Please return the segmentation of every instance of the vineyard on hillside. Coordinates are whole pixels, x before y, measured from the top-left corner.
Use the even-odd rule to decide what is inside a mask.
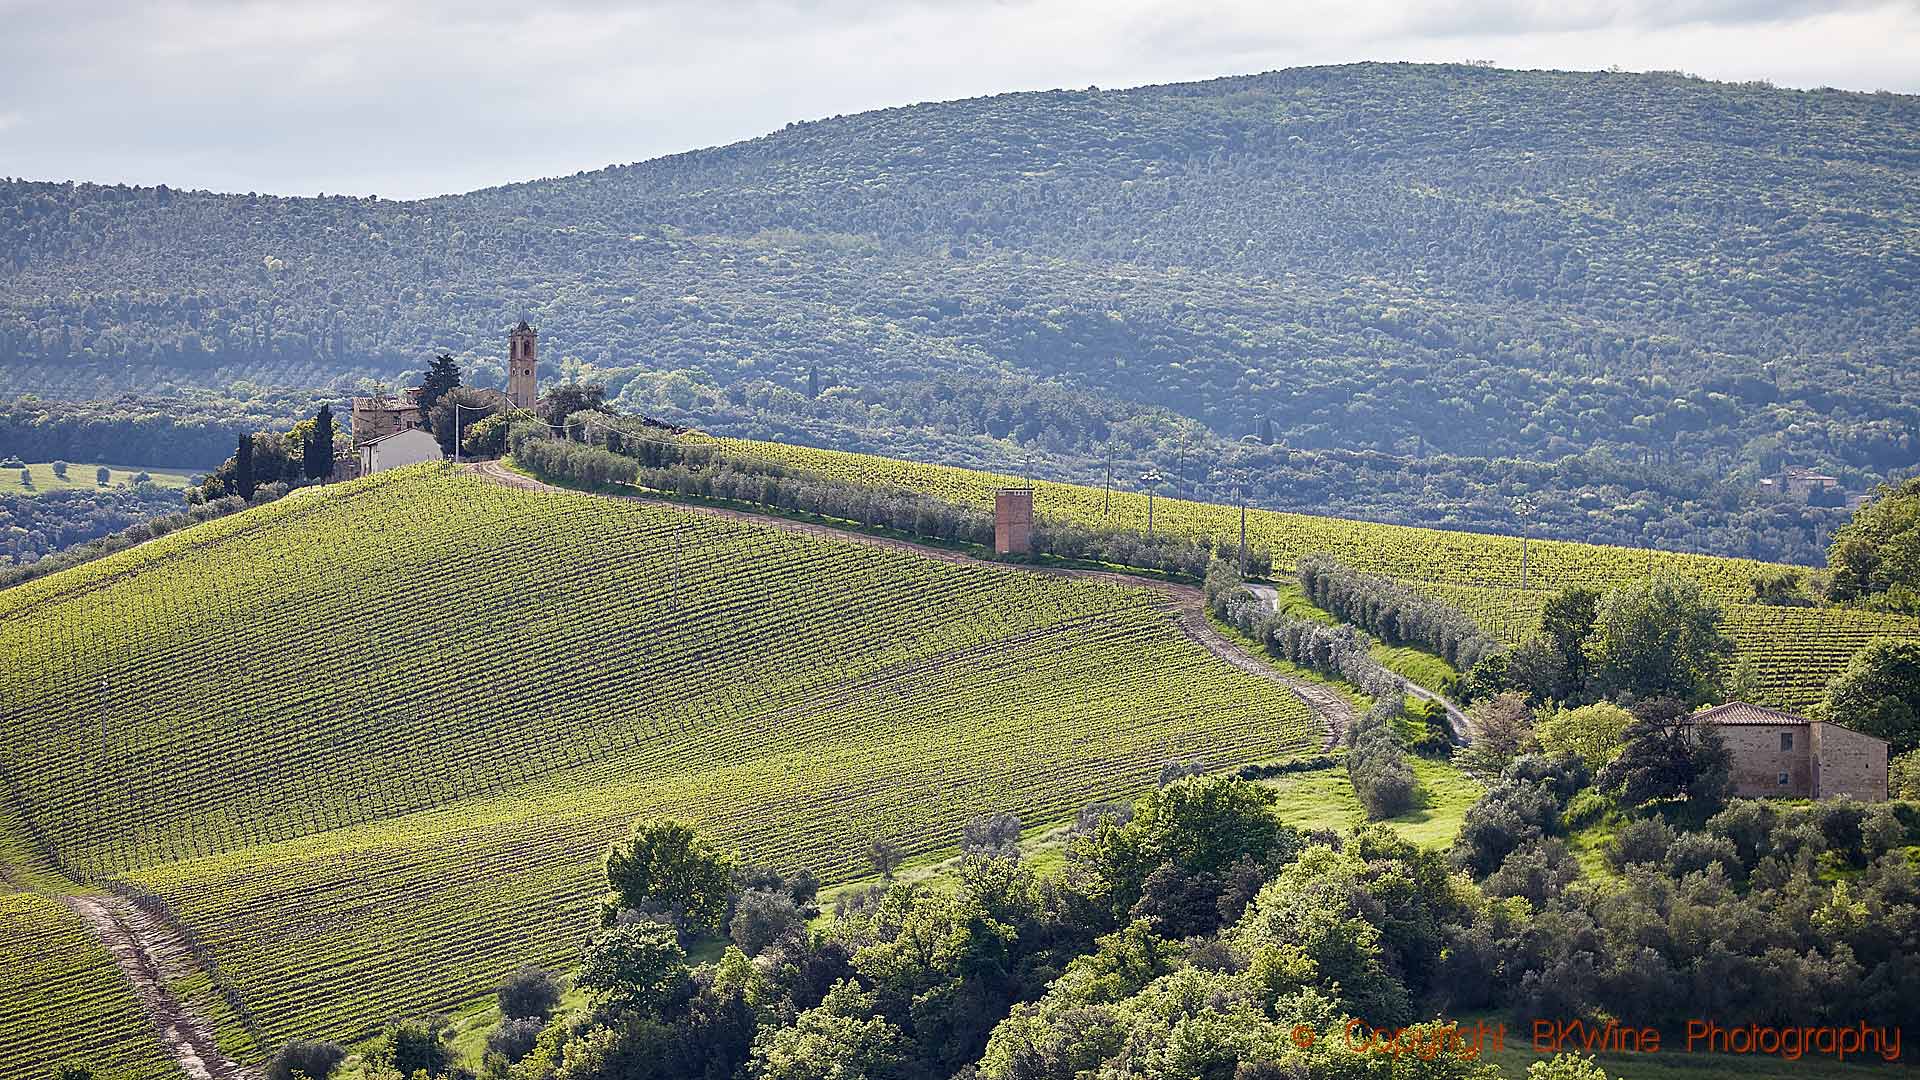
[[[1738,658],[1751,661],[1764,703],[1802,709],[1819,701],[1827,683],[1859,647],[1878,636],[1920,637],[1920,618],[1842,608],[1778,607],[1749,603],[1751,576],[1769,565],[1751,560],[1542,540],[1526,542],[1523,574],[1521,538],[1417,528],[1251,509],[1247,513],[1248,543],[1270,551],[1277,573],[1289,570],[1302,555],[1325,551],[1355,569],[1399,578],[1468,611],[1491,635],[1511,643],[1533,632],[1542,606],[1553,592],[1574,584],[1603,589],[1667,570],[1699,581],[1728,609],[1728,629],[1738,644]],[[1099,487],[1067,484],[822,449],[701,435],[689,437],[795,470],[912,490],[962,504],[991,507],[995,489],[1007,486],[1034,486],[1036,516],[1081,524],[1105,524],[1145,531],[1149,501],[1136,482],[1120,479],[1110,493]],[[1211,539],[1225,548],[1238,542],[1239,512],[1234,506],[1155,497],[1152,516],[1155,530]]]
[[[0,970],[0,1078],[50,1076],[52,1064],[70,1059],[129,1080],[162,1080],[179,1075],[141,1011],[133,991],[117,970],[104,947],[78,915],[53,898],[11,890],[0,880]]]
[[[565,961],[592,922],[603,847],[643,813],[677,813],[706,823],[752,858],[842,881],[858,873],[869,841],[889,838],[910,854],[953,846],[962,822],[983,810],[1014,809],[1035,824],[1150,786],[1164,760],[1200,756],[1218,767],[1308,751],[1323,733],[1285,688],[1223,664],[1182,633],[1161,595],[1098,581],[1035,576],[814,538],[696,513],[585,496],[517,492],[450,469],[428,467],[376,475],[216,521],[0,594],[0,707],[9,715],[4,776],[36,836],[70,877],[120,878],[161,900],[210,952],[269,1047],[292,1037],[353,1038],[398,1014],[457,1004],[527,960]]]

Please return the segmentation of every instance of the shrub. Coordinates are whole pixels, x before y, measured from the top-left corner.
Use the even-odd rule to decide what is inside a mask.
[[[1528,1069],[1525,1080],[1608,1080],[1607,1073],[1590,1057],[1584,1057],[1571,1053],[1559,1053],[1548,1059],[1533,1062]]]
[[[1649,817],[1630,822],[1619,829],[1602,844],[1602,855],[1609,866],[1618,872],[1634,864],[1660,864],[1666,859],[1667,853],[1675,838],[1674,830],[1658,817]]]
[[[1578,793],[1569,803],[1562,817],[1563,827],[1568,830],[1579,829],[1598,821],[1614,808],[1613,802],[1601,793],[1589,790]]]
[[[749,957],[756,956],[769,946],[789,935],[803,931],[806,921],[793,898],[784,892],[754,890],[741,894],[729,927],[731,940]]]
[[[517,1063],[532,1050],[545,1027],[546,1021],[530,1016],[506,1018],[490,1032],[486,1041],[486,1053],[499,1055],[509,1063]]]
[[[502,982],[496,993],[502,1016],[510,1019],[533,1018],[544,1020],[550,1017],[561,999],[561,986],[548,972],[530,965],[521,968]]]
[[[305,1077],[309,1080],[325,1080],[347,1055],[346,1048],[334,1043],[323,1041],[295,1040],[284,1045],[274,1054],[267,1067],[265,1075],[268,1080],[294,1080],[296,1075]]]
[[[1719,864],[1729,877],[1737,877],[1743,869],[1735,844],[1728,839],[1698,832],[1686,832],[1677,836],[1666,849],[1666,861],[1669,874],[1677,878],[1687,874],[1706,870],[1710,865]]]
[[[1538,911],[1580,875],[1579,867],[1562,840],[1554,837],[1530,842],[1512,851],[1493,874],[1489,875],[1483,885],[1486,895],[1494,897],[1523,897]]]
[[[1018,859],[1021,824],[1020,817],[1010,812],[997,812],[973,817],[964,824],[962,832],[961,851],[968,854]]]
[[[403,1076],[410,1077],[421,1070],[431,1077],[444,1076],[451,1064],[451,1051],[446,1041],[447,1023],[444,1017],[430,1017],[395,1023],[388,1028],[379,1055],[388,1066]]]

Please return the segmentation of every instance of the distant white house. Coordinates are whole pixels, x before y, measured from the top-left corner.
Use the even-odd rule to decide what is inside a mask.
[[[418,428],[409,428],[363,442],[358,448],[361,475],[417,463],[443,460],[444,455],[437,440],[432,434]]]

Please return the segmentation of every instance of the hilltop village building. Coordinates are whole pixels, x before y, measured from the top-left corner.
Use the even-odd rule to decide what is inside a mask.
[[[335,480],[441,457],[438,446],[428,430],[432,422],[420,405],[421,387],[415,386],[394,396],[378,395],[353,398],[351,414],[352,449],[336,460]],[[490,411],[533,408],[539,397],[537,377],[537,331],[523,320],[509,333],[508,390],[476,389]],[[426,438],[394,439],[411,431]],[[433,445],[430,457],[426,448],[428,443]]]
[[[1838,478],[1803,468],[1787,468],[1777,475],[1760,479],[1759,486],[1763,493],[1781,495],[1803,500],[1838,492],[1841,484]]]
[[[1737,797],[1848,798],[1864,801],[1885,801],[1888,797],[1888,742],[1827,722],[1742,702],[1733,702],[1692,715],[1686,723],[1714,729],[1726,744],[1732,760],[1732,776]]]

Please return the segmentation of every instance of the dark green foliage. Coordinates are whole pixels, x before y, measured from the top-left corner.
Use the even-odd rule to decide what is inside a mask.
[[[961,851],[966,854],[1015,859],[1019,858],[1019,843],[1021,831],[1021,822],[1018,814],[1002,811],[977,816],[964,823],[961,840]],[[1163,769],[1163,787],[1168,783]]]
[[[1920,113],[1910,97],[1724,85],[1668,74],[1497,71],[1451,65],[1364,64],[1151,88],[1005,95],[807,122],[747,143],[420,203],[348,198],[299,199],[28,182],[0,184],[0,366],[18,386],[97,396],[102,385],[229,384],[239,372],[279,385],[419,369],[421,342],[445,342],[485,386],[499,383],[505,312],[532,309],[553,347],[585,360],[627,406],[744,434],[849,438],[893,420],[1077,451],[1086,462],[1111,435],[1169,469],[1152,406],[1197,418],[1227,441],[1275,425],[1256,499],[1514,531],[1503,475],[1544,493],[1535,525],[1553,535],[1815,558],[1833,514],[1753,498],[1753,480],[1788,463],[1834,469],[1852,487],[1914,461],[1909,329],[1920,321],[1902,236],[1916,196]],[[1429,467],[1447,453],[1522,457],[1544,463]],[[1302,450],[1339,450],[1304,469],[1277,463]],[[960,368],[984,391],[941,381]]]
[[[1681,799],[1712,812],[1720,808],[1732,794],[1731,757],[1724,742],[1712,727],[1689,724],[1687,706],[1669,697],[1644,701],[1633,708],[1635,721],[1626,731],[1624,745],[1618,757],[1604,767],[1595,778],[1597,788],[1616,794],[1625,806],[1640,806],[1652,802]]]
[[[670,926],[652,921],[633,921],[599,930],[585,947],[575,985],[593,992],[599,1000],[643,1010],[657,1010],[681,999],[687,991],[689,973],[676,931]]]
[[[1654,816],[1631,821],[1617,829],[1603,841],[1601,850],[1605,860],[1617,873],[1637,864],[1663,864],[1675,837],[1674,831],[1661,817]]]
[[[768,947],[788,936],[804,932],[807,920],[792,897],[784,891],[750,890],[741,894],[735,902],[733,915],[729,923],[729,936],[732,942],[749,957],[757,956]]]
[[[550,388],[542,397],[534,411],[549,424],[558,425],[575,413],[601,411],[606,404],[606,387],[596,384],[563,384]],[[579,432],[568,432],[571,437],[579,437]]]
[[[95,475],[97,485],[103,487],[111,483],[111,471],[106,465],[97,467]]]
[[[1852,520],[1835,532],[1827,560],[1833,572],[1831,594],[1836,600],[1874,599],[1896,608],[1920,610],[1920,477],[1894,486],[1884,486],[1876,491],[1874,500],[1859,510]]]
[[[347,1055],[347,1050],[338,1044],[324,1041],[294,1040],[283,1045],[275,1052],[266,1069],[266,1080],[325,1080]]]
[[[162,513],[112,532],[0,572],[0,589],[95,559],[186,526],[245,509],[248,504],[233,496],[195,504],[172,514]],[[154,492],[135,500],[115,494],[70,491],[29,498],[0,495],[0,524],[37,522],[48,531],[73,527],[58,517],[65,510],[80,518],[91,531],[173,505],[175,494]],[[0,551],[34,553],[34,548],[7,545],[32,543],[37,531],[22,523],[25,536],[16,534],[0,543]],[[83,498],[116,498],[124,500],[104,507],[78,503]]]
[[[1515,850],[1561,831],[1561,816],[1571,799],[1589,779],[1588,771],[1578,758],[1568,755],[1557,758],[1529,755],[1515,759],[1467,813],[1450,853],[1451,862],[1480,879],[1498,870]]]
[[[504,1018],[488,1035],[485,1048],[487,1055],[497,1054],[510,1064],[518,1062],[532,1050],[546,1025],[546,1021],[530,1016],[516,1018]]]
[[[447,1074],[453,1064],[451,1050],[447,1042],[448,1026],[444,1016],[397,1022],[387,1028],[377,1055],[382,1062],[402,1075],[410,1077],[417,1071],[424,1071],[428,1076],[437,1077]]]
[[[61,1062],[56,1065],[51,1072],[52,1080],[96,1080],[96,1073],[91,1067],[77,1062]]]
[[[1756,570],[1751,578],[1752,598],[1759,603],[1781,606],[1807,606],[1814,602],[1805,591],[1803,574],[1797,570],[1784,568]]]
[[[308,415],[330,395],[314,393],[241,387],[249,396],[235,396],[235,388],[222,384],[220,391],[183,391],[165,398],[124,397],[99,401],[63,401],[28,396],[0,402],[0,444],[33,460],[132,462],[185,469],[210,469],[232,452],[237,434],[289,426],[292,417]]]
[[[70,564],[65,559],[75,548],[124,529],[173,513],[186,512],[180,492],[149,485],[106,489],[71,489],[40,494],[0,493],[0,587],[18,580],[4,568],[13,563],[34,564],[37,559],[50,562],[46,570]]]
[[[1599,604],[1587,649],[1594,662],[1594,676],[1604,695],[1703,701],[1715,695],[1733,648],[1732,640],[1721,631],[1724,611],[1695,581],[1664,573],[1638,585],[1615,588]]]
[[[1565,887],[1581,875],[1578,863],[1569,852],[1564,841],[1558,838],[1532,840],[1510,853],[1495,872],[1487,877],[1482,886],[1486,895],[1494,897],[1522,897],[1537,910],[1562,892]]]
[[[463,437],[472,427],[492,414],[495,405],[476,390],[456,387],[443,393],[432,408],[427,411],[428,425],[440,444],[443,452],[450,456],[454,453],[456,437]]]
[[[1881,638],[1857,653],[1828,689],[1824,717],[1851,729],[1889,740],[1891,753],[1895,754],[1920,748],[1920,643]]]
[[[1415,775],[1406,759],[1404,742],[1398,730],[1399,720],[1404,710],[1404,696],[1387,696],[1379,699],[1349,730],[1348,773],[1356,795],[1372,820],[1397,816],[1413,807],[1416,791]]]
[[[234,469],[231,484],[233,493],[244,501],[251,501],[256,487],[253,458],[253,437],[243,435],[238,439],[234,459]]]
[[[497,991],[497,1000],[502,1015],[507,1018],[530,1018],[543,1020],[551,1016],[561,997],[561,986],[546,970],[530,965],[520,969],[503,981]]]
[[[324,480],[331,474],[334,457],[334,421],[330,404],[322,404],[314,418],[314,429],[305,441],[304,473],[308,480]]]
[[[610,892],[603,905],[604,924],[611,926],[622,911],[633,911],[664,916],[679,926],[696,931],[719,930],[727,914],[737,857],[699,832],[694,826],[672,818],[636,821],[628,840],[610,845],[605,865]]]
[[[1289,856],[1301,843],[1296,831],[1280,822],[1272,812],[1272,791],[1230,776],[1185,777],[1134,802],[1131,819],[1124,824],[1104,822],[1092,837],[1071,844],[1069,855],[1097,873],[1110,890],[1115,911],[1126,911],[1140,898],[1149,875],[1166,863],[1186,874],[1219,874],[1244,857],[1260,862]]]
[[[1592,678],[1592,660],[1588,650],[1598,616],[1601,594],[1591,589],[1572,587],[1557,593],[1543,606],[1539,634],[1539,639],[1552,656],[1554,679],[1550,685],[1531,686],[1536,700],[1576,701],[1585,697]]]
[[[462,386],[462,374],[458,364],[451,355],[442,353],[434,357],[421,378],[418,402],[423,414],[429,414],[444,394]]]

